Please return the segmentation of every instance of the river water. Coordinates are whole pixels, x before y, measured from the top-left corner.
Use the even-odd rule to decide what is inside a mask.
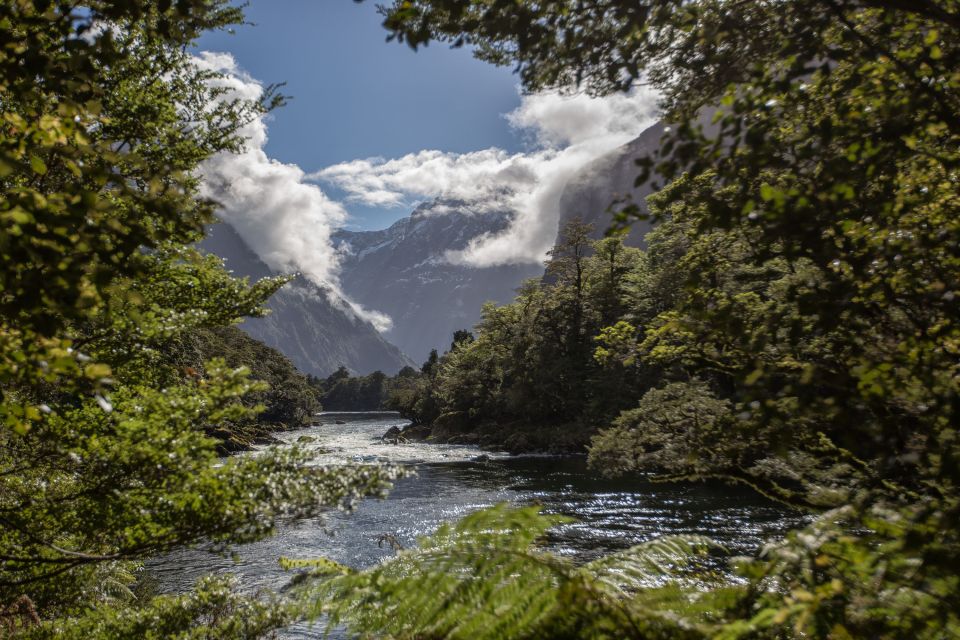
[[[432,532],[442,522],[456,519],[472,511],[504,501],[522,504],[541,503],[546,511],[572,516],[577,522],[560,527],[551,538],[555,552],[586,560],[666,534],[704,534],[738,555],[752,554],[768,539],[779,537],[804,521],[803,517],[742,488],[700,483],[654,484],[636,478],[615,480],[602,479],[586,469],[584,459],[573,457],[513,456],[481,451],[471,446],[384,443],[379,438],[390,426],[407,424],[394,414],[321,414],[323,425],[278,435],[291,444],[308,435],[315,441],[301,445],[313,451],[317,464],[397,463],[412,466],[417,475],[400,480],[385,500],[366,500],[352,513],[334,512],[322,518],[283,525],[272,538],[238,547],[232,559],[196,549],[173,552],[148,562],[146,569],[159,583],[162,591],[181,591],[190,588],[200,576],[211,573],[233,573],[246,590],[281,589],[291,577],[278,566],[278,557],[309,558],[321,556],[356,567],[369,566],[393,554],[377,544],[380,534],[392,534],[405,546],[411,546],[418,536]],[[323,628],[302,625],[284,635],[293,638],[322,638]],[[490,460],[473,460],[485,454]]]

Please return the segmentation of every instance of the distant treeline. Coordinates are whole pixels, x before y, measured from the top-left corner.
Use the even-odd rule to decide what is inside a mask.
[[[382,409],[394,409],[403,403],[398,400],[407,390],[425,381],[441,357],[434,348],[420,370],[405,365],[395,376],[388,376],[381,371],[375,371],[365,376],[353,376],[345,365],[341,365],[336,372],[323,379],[307,374],[306,379],[317,395],[322,404],[323,409],[329,411],[366,411]],[[474,339],[470,331],[460,330],[455,333],[452,348],[460,341]],[[404,417],[413,418],[413,414],[408,414]]]
[[[384,408],[389,391],[391,378],[381,371],[377,371],[365,376],[352,376],[346,366],[341,365],[337,371],[325,378],[307,375],[307,380],[320,399],[324,410],[333,411],[370,411]],[[414,371],[411,367],[405,367],[403,372]]]

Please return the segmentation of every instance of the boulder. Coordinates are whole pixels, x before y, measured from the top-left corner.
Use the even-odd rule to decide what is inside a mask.
[[[382,440],[395,440],[401,436],[402,430],[397,426],[391,426],[381,437]]]
[[[455,411],[442,414],[435,420],[432,426],[432,436],[439,439],[448,439],[469,432],[471,426],[466,413],[462,411]]]
[[[431,436],[431,429],[428,425],[409,425],[402,430],[402,436],[409,441],[423,441],[427,439]]]

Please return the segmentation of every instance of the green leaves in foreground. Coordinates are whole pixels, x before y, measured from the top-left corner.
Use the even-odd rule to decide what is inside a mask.
[[[292,606],[309,619],[326,619],[327,629],[341,625],[361,637],[391,638],[514,639],[603,639],[608,638],[665,639],[782,640],[792,638],[914,638],[930,640],[957,636],[960,625],[956,613],[943,605],[960,583],[956,573],[933,564],[912,541],[926,534],[937,540],[925,549],[947,550],[952,543],[951,531],[923,531],[937,526],[937,516],[912,509],[871,508],[866,515],[850,507],[829,511],[780,541],[769,543],[756,558],[729,559],[736,581],[699,561],[715,544],[701,536],[665,536],[581,565],[545,550],[541,545],[550,528],[569,519],[541,514],[537,507],[518,508],[502,504],[441,527],[433,536],[422,538],[416,547],[362,572],[326,559],[280,561],[283,568],[308,570],[297,577]]]
[[[282,560],[284,567],[309,569],[297,593],[306,603],[308,617],[316,619],[326,616],[328,627],[344,624],[357,634],[397,638],[615,638],[670,638],[703,637],[687,617],[663,605],[669,600],[680,609],[690,608],[679,585],[687,584],[690,562],[714,544],[704,537],[664,537],[578,567],[569,559],[544,551],[539,544],[551,528],[570,519],[541,514],[538,507],[518,508],[502,504],[470,515],[454,524],[445,524],[432,536],[419,539],[418,546],[374,567],[360,572],[328,560]],[[647,608],[640,594],[647,594],[659,606]]]
[[[70,617],[102,602],[91,585],[100,583],[97,567],[104,562],[139,560],[182,545],[202,544],[221,548],[266,537],[284,518],[313,517],[333,507],[350,508],[360,497],[385,493],[396,473],[392,469],[366,466],[328,467],[308,465],[308,455],[294,448],[273,448],[256,455],[219,458],[217,440],[206,435],[254,413],[239,400],[264,385],[248,380],[245,368],[229,369],[221,359],[206,363],[206,377],[164,389],[120,385],[106,407],[90,401],[75,409],[54,413],[23,437],[0,432],[0,592],[0,602],[12,602],[25,592],[41,613],[56,612]]]
[[[86,640],[93,637],[102,640],[119,640],[133,638],[145,640],[244,640],[264,637],[289,623],[291,618],[289,610],[280,603],[237,594],[237,580],[227,577],[203,578],[193,592],[178,596],[166,595],[153,598],[146,606],[131,608],[102,608],[81,619],[46,624],[25,634],[26,638],[36,639],[57,638],[63,640]]]

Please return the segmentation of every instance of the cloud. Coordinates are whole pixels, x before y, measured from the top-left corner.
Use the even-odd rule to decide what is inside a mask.
[[[305,174],[297,165],[283,163],[268,157],[264,150],[267,140],[267,118],[260,117],[245,125],[241,133],[248,141],[241,153],[220,153],[204,162],[201,169],[203,195],[220,202],[219,217],[232,226],[257,255],[272,269],[281,272],[299,271],[308,279],[330,293],[331,301],[342,302],[360,318],[370,322],[382,332],[390,327],[390,319],[383,314],[366,310],[346,298],[340,289],[338,277],[339,259],[331,241],[332,232],[347,221],[348,213],[341,204],[332,200],[316,185],[305,181]],[[231,54],[202,52],[195,56],[195,63],[199,68],[224,74],[210,81],[228,90],[222,99],[259,99],[263,86],[240,69]]]
[[[425,150],[394,159],[373,158],[341,163],[309,175],[309,179],[333,185],[345,192],[347,201],[382,207],[410,206],[421,199],[445,198],[485,203],[514,211],[514,219],[505,231],[476,238],[464,250],[447,254],[451,262],[482,267],[513,263],[542,261],[555,239],[559,219],[559,201],[566,183],[592,161],[610,152],[634,138],[655,121],[658,96],[650,90],[637,89],[630,93],[594,98],[584,95],[567,96],[554,92],[524,96],[519,107],[506,116],[512,127],[533,139],[534,149],[528,152],[512,154],[496,148],[460,154],[433,150]]]
[[[596,98],[584,94],[564,95],[555,92],[525,96],[518,108],[505,117],[515,128],[532,130],[541,144],[548,147],[567,147],[573,145],[589,144],[608,139],[628,141],[636,136],[653,122],[657,114],[658,94],[648,89],[639,88],[629,93],[622,93]]]
[[[504,191],[532,187],[537,181],[537,160],[523,154],[510,155],[499,149],[490,149],[463,154],[426,150],[391,160],[380,158],[357,160],[335,165],[310,175],[311,179],[326,181],[335,185],[346,193],[349,200],[371,206],[409,206],[411,198],[423,198],[446,197],[467,200],[479,199]]]

